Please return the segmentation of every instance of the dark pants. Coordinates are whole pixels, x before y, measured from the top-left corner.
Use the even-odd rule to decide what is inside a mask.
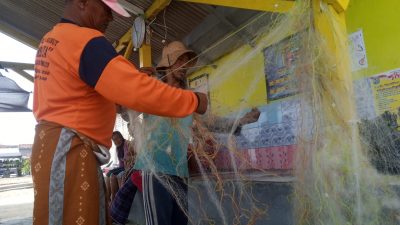
[[[116,222],[120,224],[125,224],[127,221],[133,200],[137,191],[137,188],[130,178],[124,184],[118,191],[110,207],[110,212],[113,222]]]
[[[115,168],[109,171],[108,172],[106,175],[108,177],[112,176],[110,175],[115,175],[115,176],[119,174],[120,172],[124,171],[124,167],[117,167],[119,168]]]
[[[188,207],[187,193],[188,189],[186,180],[180,177],[162,174],[156,174],[143,171],[143,188],[144,208],[147,225],[187,225],[188,219],[186,215]]]

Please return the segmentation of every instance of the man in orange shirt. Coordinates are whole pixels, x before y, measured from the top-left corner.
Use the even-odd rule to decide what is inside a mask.
[[[111,9],[124,16],[130,16],[115,0],[66,0],[66,6],[63,17],[42,39],[36,56],[35,66],[34,99],[33,113],[38,123],[32,153],[32,170],[34,186],[34,201],[33,224],[91,224],[110,224],[107,216],[103,176],[98,162],[104,160],[105,148],[109,148],[116,114],[115,104],[150,114],[171,117],[186,117],[194,112],[203,113],[207,110],[207,99],[205,95],[171,87],[138,71],[135,66],[118,54],[106,39],[103,34],[109,22],[113,19]]]

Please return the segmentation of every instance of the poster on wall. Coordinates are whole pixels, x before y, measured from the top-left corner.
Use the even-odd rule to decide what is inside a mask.
[[[387,111],[394,113],[398,113],[400,108],[400,68],[393,70],[376,75],[369,78],[374,97],[376,110],[377,114],[382,114]]]
[[[354,72],[363,69],[368,68],[368,63],[366,49],[362,30],[353,33],[349,35],[349,46],[351,54],[352,71]]]
[[[357,112],[360,119],[364,119],[369,120],[373,119],[377,116],[374,97],[371,85],[370,79],[368,78],[364,78],[362,79],[356,80],[353,82],[354,94]]]
[[[267,87],[267,99],[271,101],[283,98],[294,95],[298,93],[299,89],[298,90],[297,73],[301,70],[298,70],[298,62],[301,58],[300,56],[302,48],[301,42],[303,37],[302,33],[298,33],[264,49],[264,55],[265,75]]]

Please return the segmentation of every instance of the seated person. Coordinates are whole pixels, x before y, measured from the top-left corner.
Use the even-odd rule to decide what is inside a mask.
[[[116,176],[123,171],[124,171],[124,154],[128,149],[128,142],[127,142],[119,131],[114,131],[112,135],[112,140],[116,147],[117,155],[119,162],[119,166],[107,172],[105,181],[107,190],[107,201],[109,202],[114,198],[115,194],[118,190],[118,184]]]
[[[139,137],[135,137],[133,130],[135,128],[139,128],[141,124],[137,120],[133,121],[134,126],[130,126],[130,121],[128,124],[128,129],[129,133],[133,139],[129,146],[130,151],[125,153],[125,171],[120,173],[119,176],[121,181],[121,185],[112,202],[110,206],[110,215],[113,222],[117,224],[125,224],[129,215],[130,209],[136,193],[138,189],[142,193],[142,180],[140,171],[134,170],[133,167],[134,167],[136,152],[133,150],[141,147],[139,145],[140,142]],[[125,121],[129,121],[128,114],[121,108],[120,112],[122,117]],[[138,114],[135,114],[135,118],[137,119]]]

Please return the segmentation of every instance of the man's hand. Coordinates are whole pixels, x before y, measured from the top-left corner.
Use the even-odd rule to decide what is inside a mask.
[[[152,76],[156,74],[156,72],[155,68],[151,67],[142,67],[138,69],[140,72],[145,73],[150,76]]]
[[[200,114],[204,114],[207,110],[208,106],[208,102],[207,95],[203,93],[197,92],[195,92],[196,95],[198,99],[198,106],[195,112]]]
[[[258,119],[260,115],[260,111],[256,108],[252,108],[252,110],[244,115],[239,121],[239,125],[243,125],[256,122]]]

